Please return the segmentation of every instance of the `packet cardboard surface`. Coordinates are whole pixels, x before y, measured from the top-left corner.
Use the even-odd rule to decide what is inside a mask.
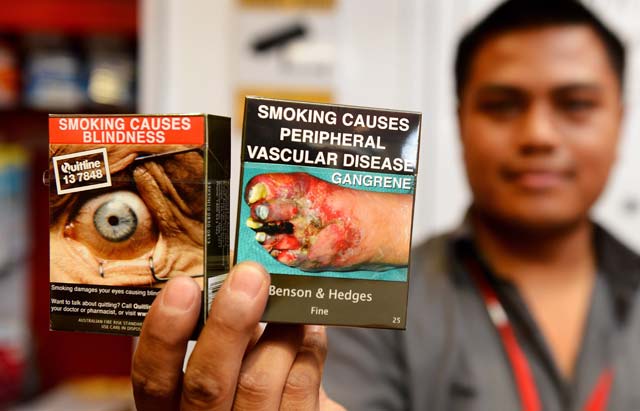
[[[262,320],[270,322],[322,324],[405,329],[409,273],[408,269],[418,157],[421,113],[248,97],[245,104],[240,188],[234,262],[249,260],[260,262],[271,274],[270,298]]]
[[[51,115],[49,119],[50,279],[50,329],[55,330],[84,331],[131,335],[138,335],[148,309],[164,283],[176,275],[190,275],[203,286],[207,274],[216,276],[229,271],[229,231],[230,119],[206,114],[179,115]]]

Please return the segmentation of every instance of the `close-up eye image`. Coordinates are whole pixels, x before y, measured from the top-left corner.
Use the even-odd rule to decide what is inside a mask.
[[[111,186],[94,189],[70,190],[59,196],[56,187],[50,187],[52,200],[50,234],[51,266],[51,280],[55,282],[126,286],[160,286],[171,278],[180,275],[187,275],[202,283],[203,274],[204,202],[202,184],[204,161],[201,151],[193,146],[164,145],[159,147],[118,145],[106,147]],[[53,144],[51,156],[64,159],[87,148]],[[82,159],[71,157],[69,169],[76,164],[79,169],[85,167]],[[81,178],[85,171],[71,175]]]
[[[116,191],[106,193],[90,199],[80,206],[75,214],[65,226],[63,234],[64,238],[70,241],[74,241],[87,248],[94,256],[102,261],[117,259],[127,259],[138,258],[153,251],[158,239],[157,229],[152,217],[145,204],[136,193],[129,191]]]

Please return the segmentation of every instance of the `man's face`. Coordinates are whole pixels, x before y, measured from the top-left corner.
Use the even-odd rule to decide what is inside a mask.
[[[622,114],[621,91],[603,44],[590,28],[576,25],[517,30],[499,35],[484,43],[473,60],[469,78],[464,88],[459,111],[459,120],[467,173],[476,209],[501,221],[532,229],[552,229],[572,224],[584,218],[604,187],[615,156]]]

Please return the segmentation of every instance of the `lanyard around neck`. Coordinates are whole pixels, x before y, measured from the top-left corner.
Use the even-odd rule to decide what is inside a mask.
[[[487,279],[484,271],[479,262],[474,258],[469,257],[464,261],[470,276],[474,281],[482,297],[491,320],[498,333],[511,368],[522,407],[522,411],[541,411],[542,407],[539,394],[529,362],[518,342],[513,328],[507,314],[494,289]],[[606,368],[600,375],[593,389],[583,411],[606,411],[614,375],[612,368]]]

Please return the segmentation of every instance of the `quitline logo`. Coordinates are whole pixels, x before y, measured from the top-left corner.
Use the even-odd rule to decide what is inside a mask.
[[[101,188],[107,187],[111,187],[111,182],[106,147],[59,156],[52,157],[56,186],[58,195]]]

